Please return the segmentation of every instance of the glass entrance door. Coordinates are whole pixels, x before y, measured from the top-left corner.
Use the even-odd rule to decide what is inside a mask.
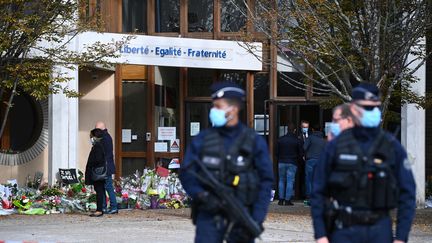
[[[276,131],[275,130],[276,138],[273,144],[277,145],[277,139],[287,133],[289,124],[294,125],[295,132],[300,138],[300,130],[301,121],[308,121],[310,126],[310,131],[313,126],[318,126],[322,129],[325,125],[325,122],[331,121],[331,110],[322,109],[318,104],[296,103],[277,103],[276,106],[276,115],[275,119],[276,123],[275,125]],[[305,170],[304,161],[300,160],[302,161],[298,161],[298,165],[295,182],[295,199],[300,199],[304,198],[305,192]]]
[[[289,123],[294,124],[296,134],[300,132],[299,130],[301,121],[308,121],[311,128],[313,125],[317,125],[323,128],[325,118],[327,114],[324,110],[320,108],[318,104],[291,104],[277,104],[277,116],[276,120],[278,129],[276,131],[277,137],[285,135],[287,131],[287,127]],[[331,115],[330,118],[331,121]]]
[[[121,162],[122,160],[121,169],[121,175],[131,175],[138,169],[141,173],[145,167],[147,162],[146,155],[148,148],[149,139],[147,134],[148,132],[148,116],[147,112],[148,108],[148,98],[147,100],[148,85],[147,81],[127,80],[122,80],[121,86],[122,92],[122,99],[121,106],[122,110],[121,129]]]
[[[185,136],[186,140],[186,146],[188,146],[192,140],[194,136],[198,135],[199,131],[203,130],[212,126],[209,120],[209,111],[212,104],[209,102],[186,102],[186,123],[185,127],[186,132]]]

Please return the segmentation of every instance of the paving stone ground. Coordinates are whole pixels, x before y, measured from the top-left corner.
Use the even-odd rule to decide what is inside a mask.
[[[23,241],[68,242],[168,242],[182,243],[193,242],[194,234],[194,228],[189,218],[190,213],[189,209],[165,210],[121,210],[119,215],[105,215],[99,218],[92,218],[84,214],[59,214],[39,216],[14,215],[8,216],[0,216],[0,241],[4,240]],[[304,207],[300,201],[294,207],[272,205],[265,226],[266,230],[258,242],[313,242],[313,231],[310,217],[309,208]],[[417,215],[410,238],[410,242],[432,242],[432,209],[417,210]]]

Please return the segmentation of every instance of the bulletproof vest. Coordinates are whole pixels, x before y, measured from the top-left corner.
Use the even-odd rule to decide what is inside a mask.
[[[381,130],[379,134],[368,151],[365,154],[350,129],[338,136],[338,141],[336,147],[335,161],[332,165],[332,172],[329,178],[329,192],[330,196],[338,201],[340,205],[350,206],[355,209],[388,210],[397,207],[398,192],[397,183],[395,177],[395,166],[396,160],[393,146],[390,140],[385,136],[385,132]]]
[[[203,146],[201,152],[201,160],[202,162],[218,181],[226,185],[244,205],[250,205],[257,200],[258,192],[258,176],[256,168],[254,164],[253,155],[253,150],[255,138],[255,132],[249,128],[244,128],[241,133],[231,146],[228,151],[225,151],[223,139],[216,129],[211,129],[209,132],[204,138]]]

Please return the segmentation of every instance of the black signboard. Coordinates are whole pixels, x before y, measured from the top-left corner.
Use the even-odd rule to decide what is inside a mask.
[[[78,177],[77,176],[76,169],[59,169],[59,172],[60,178],[64,184],[72,184],[79,183]]]

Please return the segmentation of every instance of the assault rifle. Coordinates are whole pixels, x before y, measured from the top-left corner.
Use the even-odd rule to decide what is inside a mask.
[[[244,206],[236,199],[231,191],[224,185],[214,178],[213,174],[203,165],[201,161],[195,161],[203,173],[205,177],[191,170],[187,172],[192,174],[202,183],[207,186],[210,191],[221,201],[222,207],[221,207],[224,212],[229,218],[229,224],[226,236],[228,235],[232,228],[236,223],[240,225],[249,232],[252,237],[255,238],[259,236],[263,232],[263,228],[260,227],[257,223],[250,215]]]

